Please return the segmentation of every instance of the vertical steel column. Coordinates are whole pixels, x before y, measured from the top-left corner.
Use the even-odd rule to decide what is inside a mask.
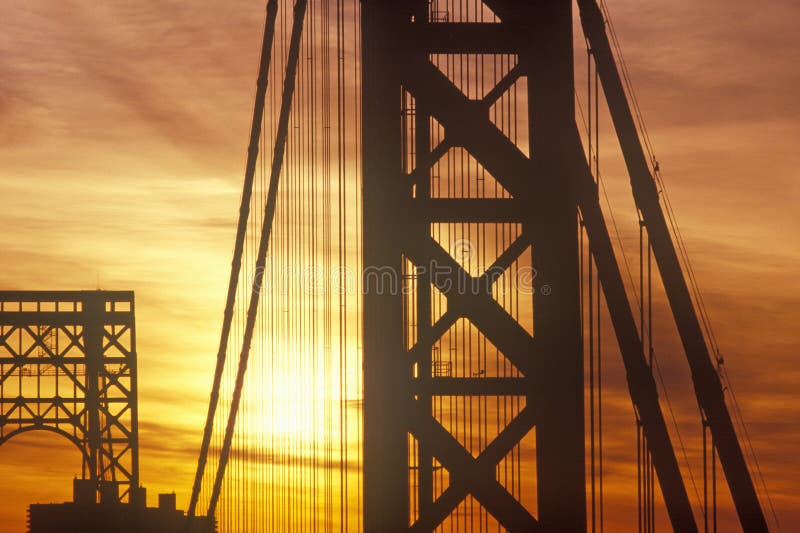
[[[86,407],[88,419],[88,431],[87,436],[89,455],[89,476],[91,480],[97,482],[100,476],[99,459],[101,441],[99,382],[103,356],[103,341],[105,302],[99,290],[97,293],[85,292],[82,304],[84,345],[86,362],[85,366],[86,370],[85,382],[86,386]]]
[[[131,428],[130,433],[131,463],[132,467],[131,471],[130,488],[131,494],[130,501],[133,501],[133,492],[140,487],[139,470],[139,450],[138,427],[138,356],[136,340],[136,330],[132,326],[130,336],[130,353],[129,357],[130,381],[130,392],[129,403],[131,411]],[[135,304],[134,297],[132,294],[130,302],[130,312],[135,317]]]
[[[539,521],[545,531],[582,532],[586,530],[586,517],[583,353],[580,308],[578,229],[576,204],[568,186],[555,131],[564,124],[574,124],[574,79],[571,2],[566,0],[537,3],[535,8],[528,7],[520,28],[530,33],[529,45],[520,57],[528,75],[528,95],[530,152],[535,171],[531,197],[533,228],[533,263],[537,273],[538,289],[534,296],[534,341],[537,355],[532,402],[537,408],[537,461]]]
[[[433,500],[434,481],[433,476],[433,457],[427,443],[423,440],[418,442],[418,496],[419,514],[424,516],[428,513]],[[432,306],[430,286],[430,273],[424,264],[417,272],[417,339],[430,337],[432,323]],[[413,120],[415,133],[415,164],[429,159],[431,148],[430,116],[424,103],[416,101]],[[427,173],[418,173],[419,179],[414,183],[415,197],[423,200],[430,199],[431,186]],[[418,379],[422,382],[429,382],[432,374],[432,350],[427,350],[426,355],[419,360]],[[429,4],[427,0],[414,0],[413,14],[416,21],[423,23],[428,21]],[[431,232],[429,223],[420,222],[413,225],[413,230],[421,240],[429,239]],[[429,410],[433,408],[432,397],[425,383],[419,393],[419,402]],[[416,54],[416,61],[427,61],[427,56],[423,49]]]
[[[399,50],[402,46],[398,24],[398,2],[363,0],[362,5],[363,187],[363,308],[364,444],[364,525],[366,532],[400,530],[409,522],[409,506],[407,426],[405,420],[411,368],[407,361],[403,344],[402,300],[400,293],[402,254],[399,235],[405,231],[401,209],[403,199],[410,198],[411,190],[408,183],[403,184],[401,153],[400,107],[401,85],[397,63],[402,60]]]

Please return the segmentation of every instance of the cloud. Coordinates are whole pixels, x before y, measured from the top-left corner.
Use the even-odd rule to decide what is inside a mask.
[[[0,181],[0,288],[131,288],[136,290],[139,343],[143,479],[156,490],[186,491],[191,483],[219,333],[246,151],[264,11],[260,2],[161,2],[9,0],[0,6]],[[721,1],[656,3],[608,1],[642,108],[743,409],[786,529],[800,522],[797,497],[791,492],[800,476],[797,402],[796,327],[800,305],[798,230],[800,109],[796,94],[800,73],[794,64],[800,53],[796,1],[782,0],[759,6]],[[631,501],[633,413],[611,330],[606,329],[606,447],[611,509],[626,510]],[[687,452],[696,459],[698,414],[688,371],[663,295],[657,287],[657,354],[679,426],[692,438]],[[638,236],[629,187],[608,116],[602,116],[602,164],[628,254],[636,250]],[[45,446],[33,436],[11,451],[0,450],[0,463],[20,465],[19,484],[29,487],[0,508],[21,525],[22,509],[46,474],[32,458]],[[72,464],[68,449],[47,454],[61,464]],[[585,86],[582,69],[577,70],[578,87]],[[583,41],[578,34],[576,52],[582,55]]]

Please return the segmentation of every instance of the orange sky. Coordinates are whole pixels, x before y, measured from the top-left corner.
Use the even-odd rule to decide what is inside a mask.
[[[8,0],[0,5],[0,225],[0,289],[131,289],[136,291],[140,374],[141,477],[150,494],[174,490],[185,507],[194,466],[219,331],[242,178],[263,20],[263,2],[108,2],[33,0]],[[784,531],[800,529],[800,504],[795,489],[800,477],[800,408],[797,404],[800,375],[795,359],[800,339],[800,282],[796,277],[800,256],[800,150],[800,106],[798,102],[800,38],[795,26],[800,10],[793,0],[761,4],[708,1],[643,2],[608,0],[643,111],[745,416]],[[0,447],[0,531],[20,531],[26,503],[68,500],[79,461],[67,442],[29,435]],[[612,160],[606,170],[609,192],[619,200],[619,212],[631,204],[626,178]],[[679,389],[673,397],[679,412],[696,413],[689,389]],[[622,383],[607,396],[621,414],[631,414]],[[629,436],[610,437],[612,444]]]

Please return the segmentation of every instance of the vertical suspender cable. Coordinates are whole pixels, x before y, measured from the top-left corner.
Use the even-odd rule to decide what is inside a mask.
[[[596,347],[597,401],[598,461],[599,516],[600,532],[603,533],[604,528],[603,493],[603,440],[602,417],[602,334],[601,311],[601,285],[598,280],[596,287],[596,316],[597,324],[596,333],[597,343]],[[594,115],[595,135],[594,149],[595,153],[595,172],[597,191],[599,196],[600,182],[599,153],[600,149],[599,126],[600,119],[599,112],[599,75],[595,65],[594,88],[594,95],[595,111]]]
[[[708,490],[708,450],[707,443],[708,425],[704,416],[702,422],[702,453],[703,475],[703,515],[704,533],[708,533],[709,527]]]
[[[213,515],[217,503],[222,482],[229,457],[233,433],[241,396],[244,377],[246,371],[253,331],[259,303],[260,289],[263,280],[266,258],[275,210],[279,180],[282,166],[290,113],[295,84],[294,84],[299,54],[299,48],[307,2],[306,0],[297,0],[294,7],[294,16],[288,62],[286,69],[278,128],[271,170],[269,189],[259,245],[255,271],[242,346],[226,429],[218,467],[209,505],[208,515]]]
[[[652,248],[649,235],[648,233],[647,250],[647,285],[648,319],[648,348],[650,368],[652,374],[654,365],[653,332],[652,297]],[[655,533],[655,478],[656,474],[651,455],[649,455],[650,459],[650,479],[651,485],[650,489],[651,501],[650,505],[651,519],[651,531]]]
[[[712,515],[713,533],[717,533],[717,501],[716,466],[716,451],[714,444],[713,433],[711,439],[711,452],[712,484]]]
[[[336,22],[337,105],[337,235],[338,239],[337,262],[339,275],[337,324],[339,339],[338,345],[339,379],[339,423],[340,431],[339,454],[339,479],[340,503],[339,513],[340,531],[348,530],[347,511],[347,475],[346,462],[348,449],[347,444],[348,429],[347,424],[347,383],[346,376],[348,372],[346,350],[346,304],[345,295],[348,287],[342,285],[342,279],[346,285],[346,277],[342,278],[345,271],[346,242],[344,233],[345,227],[343,220],[345,215],[346,190],[344,186],[346,149],[346,124],[345,61],[344,45],[345,31],[343,0],[336,0]]]
[[[213,427],[213,423],[219,398],[219,390],[227,354],[227,347],[233,315],[239,276],[241,268],[241,258],[244,245],[257,160],[265,96],[267,89],[278,4],[278,0],[269,0],[262,47],[247,162],[231,271],[221,334],[207,416],[193,488],[187,513],[190,517],[194,515],[204,474]]]
[[[596,532],[596,501],[595,448],[595,386],[594,363],[595,359],[594,352],[594,308],[593,271],[591,251],[591,242],[589,243],[588,286],[589,298],[588,302],[589,338],[589,389],[590,399],[589,403],[590,413],[589,429],[590,435],[590,488],[591,528],[592,533]],[[590,163],[590,171],[593,157],[593,140],[592,135],[593,131],[592,82],[592,73],[591,49],[587,47],[587,98],[588,138],[587,146],[588,152],[587,159]]]
[[[642,508],[643,508],[642,472],[642,425],[637,412],[636,426],[637,436],[637,500],[638,522],[638,529],[639,533],[643,533],[644,529],[643,516]]]
[[[642,519],[641,529],[646,533],[649,531],[648,521],[649,517],[649,508],[648,504],[649,500],[648,489],[647,451],[646,436],[642,434],[641,439],[641,449],[639,455],[641,478],[640,484],[641,488],[641,508],[640,512]],[[641,296],[639,300],[639,325],[642,350],[644,353],[645,335],[643,286],[644,284],[643,263],[643,235],[644,227],[641,218],[641,214],[639,214],[638,227],[639,225],[639,241],[638,252],[639,264],[639,293]]]

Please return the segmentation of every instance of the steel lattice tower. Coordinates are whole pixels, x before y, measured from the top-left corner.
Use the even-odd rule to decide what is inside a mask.
[[[139,487],[139,465],[136,346],[134,297],[131,291],[2,291],[0,297],[0,445],[22,433],[39,430],[49,431],[64,437],[77,447],[82,457],[82,477],[88,487],[96,492],[110,488],[113,500],[119,489],[124,499]]]
[[[449,522],[457,529],[472,528],[476,519],[485,530],[490,518],[509,531],[585,531],[587,526],[585,479],[583,365],[578,235],[585,233],[625,368],[629,391],[673,529],[690,532],[698,529],[660,405],[657,389],[599,202],[598,191],[574,118],[572,6],[570,0],[441,3],[455,12],[439,9],[439,2],[363,0],[362,5],[364,345],[364,523],[367,531],[407,529],[429,531]],[[578,0],[581,19],[631,181],[634,199],[647,234],[691,371],[698,404],[711,432],[744,531],[768,530],[676,250],[606,34],[604,17],[596,1]],[[528,261],[537,278],[529,301],[518,284],[511,289],[499,282]],[[533,505],[523,494],[521,477],[537,488]]]
[[[366,267],[364,307],[365,443],[365,528],[371,532],[390,524],[408,523],[414,530],[432,530],[446,519],[469,494],[508,530],[585,531],[583,367],[579,299],[577,210],[561,174],[553,123],[574,123],[571,2],[565,1],[540,3],[486,2],[502,21],[485,23],[448,13],[432,13],[427,2],[363,2],[364,263]],[[470,373],[449,371],[437,357],[435,343],[462,318],[472,323],[469,335],[488,341],[510,364],[511,371],[489,376],[489,368]],[[521,407],[476,448],[434,412],[441,397],[464,403],[507,400]],[[482,269],[464,268],[457,252],[434,237],[434,224],[479,225],[514,229],[514,235]],[[543,284],[533,293],[533,335],[507,310],[496,299],[494,282],[532,248],[536,281]],[[494,178],[506,192],[501,195],[459,192],[431,198],[432,167],[451,150],[464,150],[479,163],[466,172],[465,180]],[[502,54],[512,58],[504,75],[480,95],[432,64],[433,54],[474,54],[476,58]],[[503,480],[498,465],[528,434],[535,432],[538,513],[536,518],[515,489]],[[525,125],[513,140],[490,116],[490,109],[524,76],[528,83],[518,110]],[[370,266],[413,275],[418,291],[411,311],[401,295],[370,278]],[[443,294],[447,311],[438,318],[432,314],[429,284]],[[434,470],[447,470],[449,481],[434,491]],[[417,317],[412,342],[403,341],[410,315]],[[483,247],[486,243],[472,237],[465,246]],[[469,407],[454,415],[465,419],[473,414]],[[412,117],[413,127],[401,126],[403,116]],[[460,358],[473,358],[464,344]]]

